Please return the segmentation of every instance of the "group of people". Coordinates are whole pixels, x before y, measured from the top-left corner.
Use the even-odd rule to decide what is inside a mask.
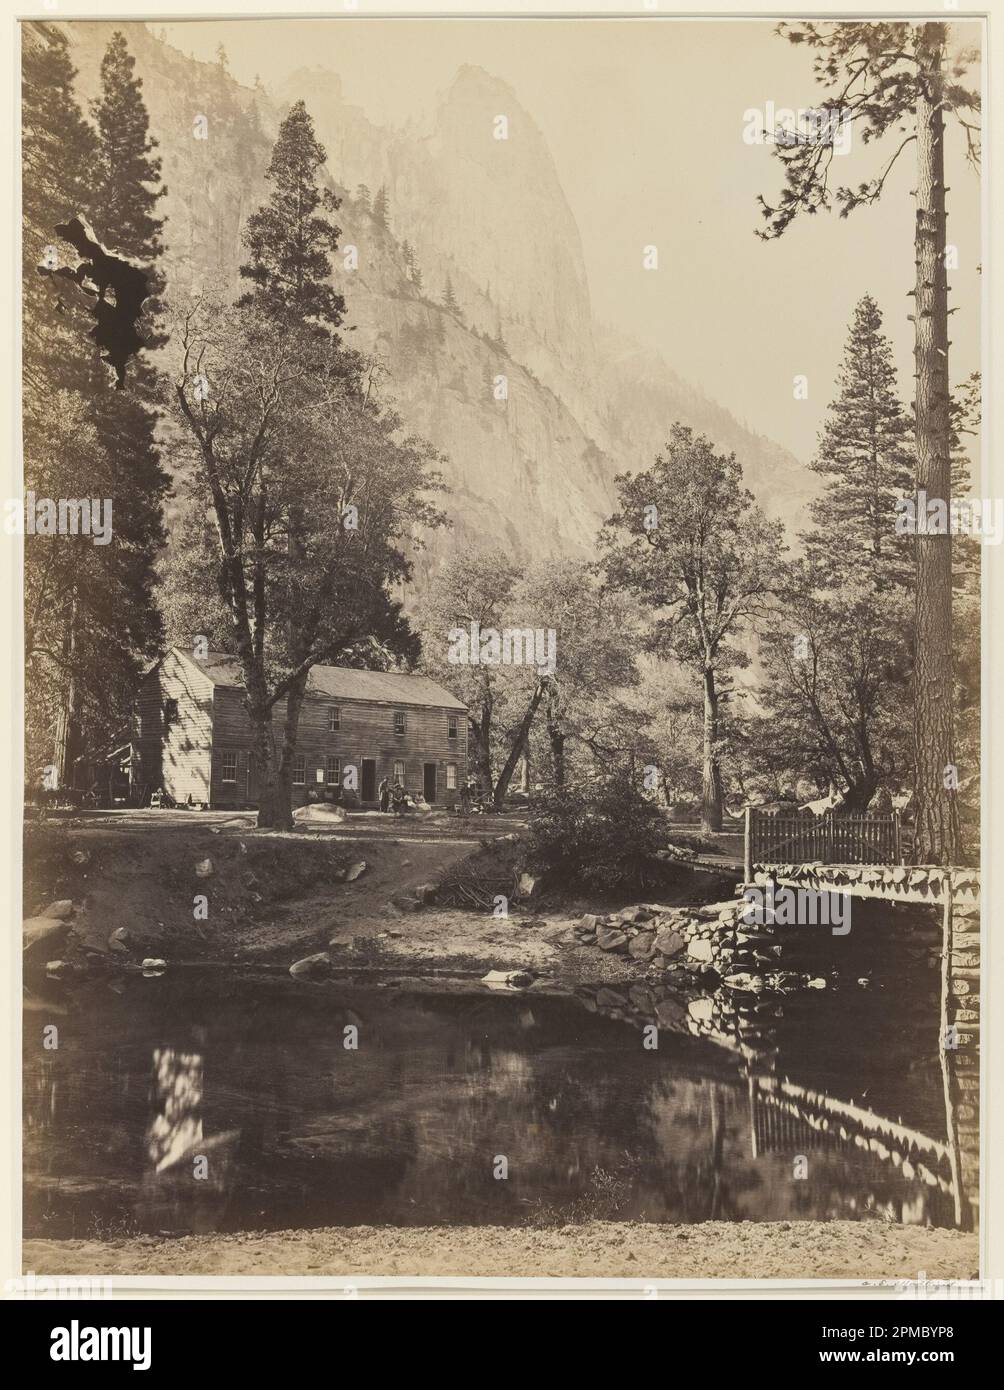
[[[378,785],[379,808],[382,813],[392,809],[395,815],[400,815],[407,806],[407,795],[400,781],[396,777],[392,783],[385,776]]]
[[[392,782],[385,776],[378,785],[379,811],[385,813],[391,809],[395,815],[400,815],[406,808],[408,804],[407,792],[397,777]],[[459,811],[463,814],[469,814],[477,799],[477,783],[475,777],[468,777],[461,783]]]
[[[465,815],[470,813],[473,805],[477,803],[478,795],[478,788],[476,779],[472,776],[464,779],[460,788],[460,813]]]

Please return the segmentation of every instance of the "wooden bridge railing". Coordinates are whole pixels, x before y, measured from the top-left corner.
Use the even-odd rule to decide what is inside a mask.
[[[753,865],[778,863],[873,864],[896,865],[902,863],[900,812],[843,814],[830,810],[818,816],[808,812],[793,813],[747,808],[745,833],[744,862],[747,880],[751,879]]]

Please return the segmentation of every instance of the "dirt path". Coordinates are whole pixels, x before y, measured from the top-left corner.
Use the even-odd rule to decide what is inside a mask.
[[[104,1241],[25,1241],[22,1267],[37,1274],[64,1274],[324,1276],[589,1277],[645,1279],[918,1279],[965,1279],[978,1277],[978,1238],[952,1231],[869,1222],[712,1222],[688,1226],[596,1222],[550,1229],[487,1227],[390,1228],[359,1227],[252,1234],[192,1236],[166,1241],[152,1237]]]

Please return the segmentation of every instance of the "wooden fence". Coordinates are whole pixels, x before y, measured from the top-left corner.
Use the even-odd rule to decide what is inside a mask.
[[[753,865],[806,863],[899,865],[902,861],[900,815],[898,811],[883,813],[840,814],[831,810],[819,816],[808,813],[786,813],[747,808],[744,851],[744,865],[748,882],[752,877]]]

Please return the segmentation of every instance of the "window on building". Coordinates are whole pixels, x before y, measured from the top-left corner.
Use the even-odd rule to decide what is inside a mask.
[[[403,711],[394,711],[394,729],[395,735],[402,736],[405,734],[405,715]]]
[[[329,732],[337,732],[340,728],[340,709],[336,707],[329,707],[328,712],[328,728]]]
[[[293,785],[305,785],[305,755],[296,755],[293,760],[292,769],[292,781]]]
[[[178,717],[178,701],[174,698],[166,698],[163,704],[163,715],[164,725],[167,726],[177,721]]]
[[[395,760],[393,766],[393,774],[394,780],[398,782],[403,786],[405,785],[405,762],[402,760]]]
[[[453,763],[448,763],[446,769],[446,790],[455,790],[457,786],[457,766]]]
[[[448,739],[452,740],[456,740],[458,735],[458,723],[456,715],[448,715]]]
[[[237,780],[237,752],[224,752],[222,756],[222,772],[221,779],[223,783],[228,783],[235,784]]]
[[[337,786],[340,782],[340,759],[333,756],[328,756],[326,760],[326,784],[329,786]]]

